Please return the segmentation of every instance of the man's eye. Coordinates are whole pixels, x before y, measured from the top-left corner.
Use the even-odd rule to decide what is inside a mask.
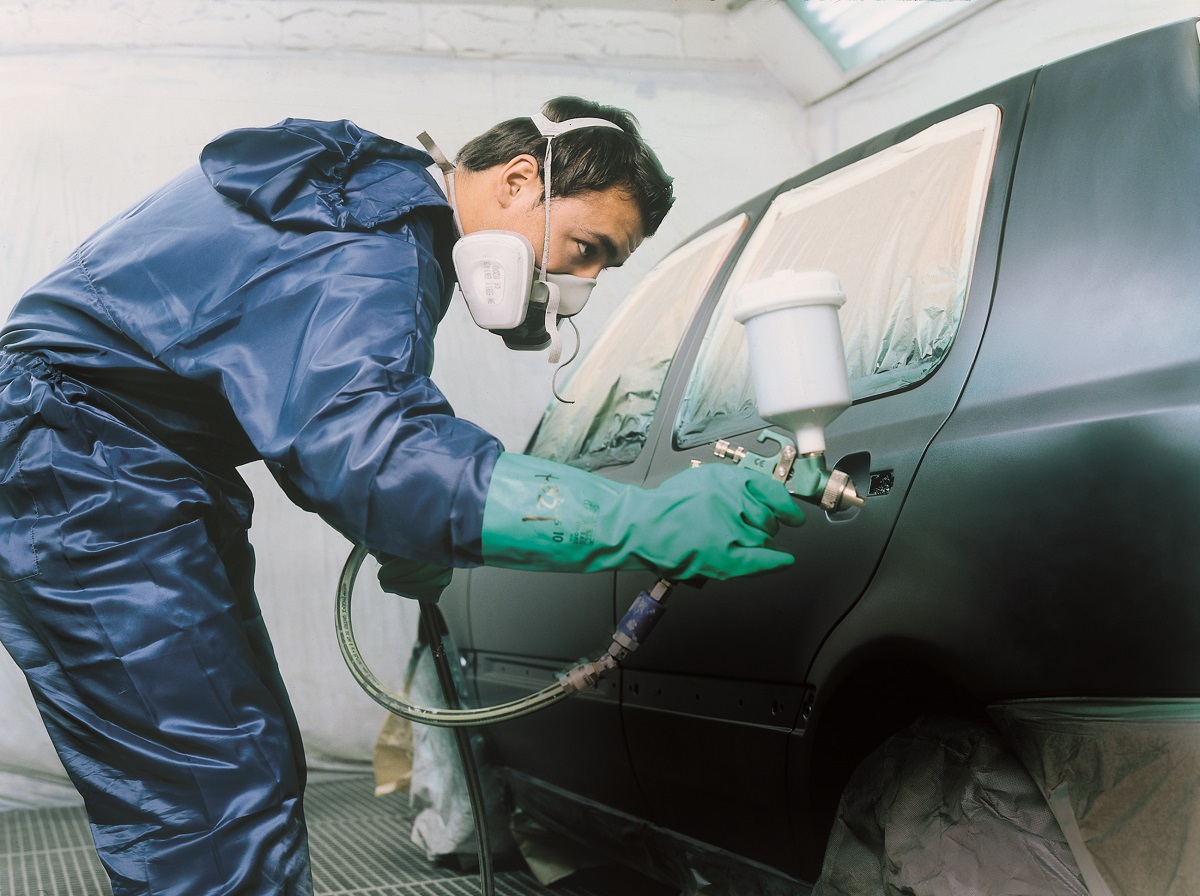
[[[592,257],[595,252],[595,247],[585,242],[577,241],[577,246],[580,257],[586,260]]]

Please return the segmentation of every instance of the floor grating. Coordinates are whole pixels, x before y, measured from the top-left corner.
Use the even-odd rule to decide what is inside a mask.
[[[459,871],[429,862],[409,840],[413,816],[406,793],[375,798],[370,776],[310,784],[305,796],[315,896],[478,896],[478,873]],[[92,845],[85,814],[80,807],[0,812],[0,894],[7,896],[112,896],[108,881]],[[613,890],[566,882],[543,888],[528,871],[505,869],[496,874],[496,896],[606,896]]]

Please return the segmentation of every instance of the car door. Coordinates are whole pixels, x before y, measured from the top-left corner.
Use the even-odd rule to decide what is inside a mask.
[[[668,385],[670,419],[653,435],[655,450],[645,483],[650,487],[695,462],[714,463],[713,442],[728,438],[753,451],[767,451],[755,437],[766,425],[756,414],[742,330],[732,317],[738,288],[781,269],[827,269],[837,274],[849,299],[840,314],[854,404],[827,428],[827,463],[850,472],[867,499],[866,508],[833,515],[806,504],[807,524],[781,532],[776,541],[797,558],[789,570],[759,577],[678,588],[652,638],[625,663],[621,713],[633,766],[658,823],[784,869],[794,869],[797,845],[789,822],[786,762],[791,731],[803,727],[809,665],[826,635],[862,594],[875,569],[925,450],[959,397],[980,341],[989,308],[1007,193],[1030,79],[1018,79],[859,147],[782,187],[748,241],[710,318],[697,324]],[[635,594],[646,578],[623,572],[616,577],[618,602]]]
[[[658,406],[662,386],[685,329],[747,228],[748,214],[738,211],[719,225],[679,247],[655,267],[626,298],[581,366],[561,390],[567,402],[551,404],[531,441],[527,453],[583,468],[620,482],[640,484],[648,469],[649,455],[642,447]],[[608,647],[614,627],[612,572],[584,575],[527,572],[485,567],[472,570],[467,578],[468,612],[457,628],[464,630],[478,702],[488,705],[515,699],[552,681],[555,672],[574,664],[581,657],[595,658]],[[611,675],[596,688],[546,711],[487,729],[495,760],[503,765],[622,810],[645,814],[628,762],[618,718],[619,675]]]

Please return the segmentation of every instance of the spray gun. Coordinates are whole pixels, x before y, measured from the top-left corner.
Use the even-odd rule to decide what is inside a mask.
[[[716,443],[714,454],[778,479],[794,496],[832,512],[863,506],[865,501],[846,472],[825,468],[825,427],[852,403],[837,310],[846,301],[837,277],[830,272],[783,270],[741,288],[735,318],[745,325],[760,417],[793,433],[794,440],[767,429],[758,435],[758,442],[773,441],[780,449],[772,455],[757,454],[723,440]],[[352,632],[350,604],[356,574],[368,551],[360,545],[351,554],[340,577],[336,610],[339,647],[358,683],[378,702],[392,712],[418,722],[452,728],[511,720],[590,688],[644,642],[663,613],[674,583],[663,579],[637,597],[614,631],[609,648],[596,658],[560,672],[555,683],[528,697],[498,706],[468,709],[419,707],[392,694],[373,676],[357,649]]]
[[[825,427],[852,403],[838,313],[846,299],[836,275],[826,271],[784,270],[749,284],[738,293],[735,319],[744,324],[760,417],[794,433],[794,440],[767,429],[757,436],[758,443],[774,441],[780,449],[771,456],[753,452],[722,439],[714,445],[714,455],[781,481],[792,495],[834,513],[864,506],[865,501],[846,472],[825,468]],[[673,583],[661,579],[650,592],[641,592],[619,624],[608,653],[586,668],[598,666],[608,672],[644,641],[664,611]]]
[[[832,272],[783,270],[751,283],[739,290],[734,317],[745,327],[759,416],[794,434],[794,440],[767,429],[758,435],[757,442],[775,441],[779,450],[772,455],[759,455],[722,439],[715,444],[714,455],[763,472],[782,482],[793,495],[833,513],[864,506],[864,499],[846,472],[825,468],[825,427],[852,403],[837,311],[846,300],[837,277]]]

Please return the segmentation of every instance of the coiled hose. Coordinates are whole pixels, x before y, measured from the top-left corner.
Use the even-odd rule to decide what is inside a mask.
[[[430,646],[447,707],[430,707],[414,704],[388,690],[372,672],[359,651],[353,633],[351,606],[354,585],[360,568],[369,551],[360,544],[350,552],[339,579],[336,598],[335,625],[339,649],[355,681],[376,702],[390,712],[414,722],[454,729],[478,839],[482,896],[494,896],[494,880],[483,790],[466,727],[491,724],[528,715],[593,686],[602,674],[616,668],[621,660],[640,645],[664,611],[665,601],[674,585],[661,579],[650,592],[641,591],[617,627],[608,650],[592,662],[582,663],[562,672],[554,683],[521,699],[489,707],[463,709],[459,706],[452,670],[441,638],[446,624],[435,602],[420,602],[421,638]]]
[[[539,710],[576,692],[563,680],[559,680],[537,692],[515,701],[490,707],[467,709],[430,707],[414,704],[389,691],[370,669],[361,655],[354,638],[351,617],[351,602],[354,584],[360,567],[369,552],[361,545],[355,547],[346,561],[338,583],[336,610],[336,627],[339,649],[354,679],[370,697],[389,711],[412,721],[435,726],[451,728],[491,724],[516,718]]]

